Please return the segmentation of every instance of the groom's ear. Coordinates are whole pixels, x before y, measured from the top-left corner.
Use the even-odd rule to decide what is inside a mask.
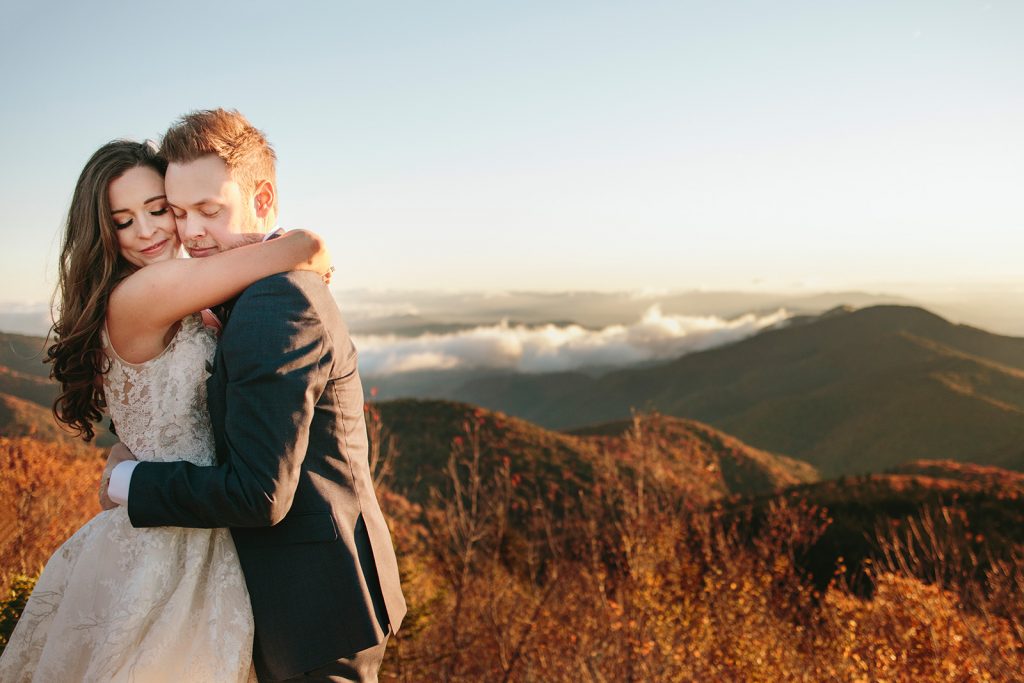
[[[273,212],[276,199],[276,189],[271,181],[263,180],[257,184],[253,198],[254,209],[258,218],[262,219],[265,218]]]

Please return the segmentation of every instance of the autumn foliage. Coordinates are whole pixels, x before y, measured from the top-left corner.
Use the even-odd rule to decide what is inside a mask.
[[[0,437],[0,648],[5,645],[42,565],[62,542],[100,510],[96,492],[103,465],[99,450],[66,442],[41,441],[33,438],[14,438]]]
[[[452,444],[445,485],[433,488],[432,504],[419,509],[417,518],[393,520],[396,526],[419,530],[419,537],[397,536],[411,609],[409,621],[392,644],[383,677],[403,681],[1010,681],[1024,668],[1024,565],[1013,550],[985,563],[975,555],[977,572],[943,571],[944,563],[965,559],[948,555],[966,533],[955,509],[918,509],[891,533],[878,529],[873,538],[878,560],[867,559],[862,570],[873,584],[871,598],[850,586],[841,558],[825,588],[819,590],[805,568],[808,554],[832,523],[827,508],[781,496],[746,516],[730,505],[694,507],[665,486],[660,464],[650,462],[641,419],[628,437],[632,453],[614,453],[597,463],[591,488],[571,494],[535,486],[507,459],[483,465],[479,421],[469,420]],[[929,531],[907,537],[906,528]]]
[[[855,575],[846,564],[854,559],[828,555],[834,566],[824,585],[808,568],[837,520],[823,501],[797,495],[724,498],[680,495],[681,462],[667,469],[642,416],[624,436],[583,463],[556,441],[535,452],[558,457],[556,468],[512,457],[520,451],[486,423],[484,412],[469,412],[449,441],[447,459],[425,474],[415,473],[416,445],[390,430],[380,411],[368,405],[367,412],[379,498],[391,523],[410,611],[400,632],[391,640],[381,679],[400,681],[1006,681],[1024,671],[1024,563],[1010,533],[997,548],[985,543],[996,531],[969,519],[987,508],[964,506],[956,496],[892,513],[893,524],[873,524]],[[33,440],[0,438],[1,553],[6,601],[0,605],[0,628],[10,630],[35,571],[58,544],[97,511],[95,487],[103,461],[93,452]],[[1018,512],[1021,500],[1014,497],[999,500]]]
[[[30,438],[0,438],[0,590],[6,591],[9,587],[7,577],[13,573],[36,573],[56,547],[99,511],[97,488],[104,461],[99,450],[68,443],[42,441]]]

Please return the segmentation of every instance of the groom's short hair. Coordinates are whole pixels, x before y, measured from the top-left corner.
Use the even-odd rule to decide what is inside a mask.
[[[163,138],[160,151],[169,163],[187,163],[205,155],[214,154],[224,161],[233,179],[245,193],[254,194],[259,181],[268,180],[276,186],[276,156],[264,133],[255,127],[238,111],[219,108],[210,110],[197,110],[183,116],[170,127]]]

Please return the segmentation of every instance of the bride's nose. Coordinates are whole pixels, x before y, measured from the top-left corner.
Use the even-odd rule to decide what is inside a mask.
[[[157,228],[151,216],[150,217],[147,212],[142,218],[138,220],[138,229],[137,233],[140,238],[149,238],[156,232]]]

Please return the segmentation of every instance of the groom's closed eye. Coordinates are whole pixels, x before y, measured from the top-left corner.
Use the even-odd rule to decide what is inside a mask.
[[[203,216],[209,218],[213,218],[220,214],[221,207],[204,207],[198,209],[198,213]],[[172,209],[173,214],[176,219],[181,219],[185,218],[187,211],[173,207]]]

